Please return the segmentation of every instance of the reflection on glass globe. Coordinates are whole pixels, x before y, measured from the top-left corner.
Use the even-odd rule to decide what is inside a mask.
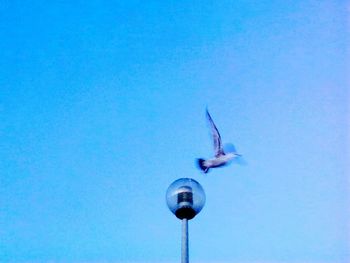
[[[189,178],[182,178],[175,181],[171,184],[167,190],[166,197],[167,204],[169,208],[180,220],[185,218],[189,220],[193,218],[197,214],[201,211],[205,203],[205,195],[204,191],[202,187],[198,182],[193,179]]]

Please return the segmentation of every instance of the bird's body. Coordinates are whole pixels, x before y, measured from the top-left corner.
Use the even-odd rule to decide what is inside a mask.
[[[235,152],[231,152],[225,153],[222,146],[221,138],[220,134],[211,117],[207,109],[206,112],[207,119],[211,128],[214,145],[214,149],[215,153],[214,158],[208,159],[206,160],[202,159],[198,159],[198,165],[201,170],[205,173],[207,173],[208,172],[210,168],[214,168],[223,166],[227,165],[230,161],[239,156],[241,155]]]

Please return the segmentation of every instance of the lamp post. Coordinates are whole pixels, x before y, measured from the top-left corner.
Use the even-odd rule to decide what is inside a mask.
[[[188,221],[195,217],[201,210],[205,203],[205,195],[204,191],[202,187],[198,182],[193,179],[189,178],[182,178],[175,181],[168,187],[166,195],[166,201],[169,208],[175,215],[178,219],[182,220],[182,224],[181,259],[181,263],[189,263],[188,236]]]

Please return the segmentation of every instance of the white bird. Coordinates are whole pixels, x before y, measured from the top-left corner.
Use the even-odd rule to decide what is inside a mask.
[[[208,159],[207,160],[203,159],[197,159],[198,165],[201,170],[205,173],[207,173],[208,172],[210,168],[214,168],[224,166],[230,161],[237,157],[242,156],[239,154],[234,150],[235,151],[225,153],[222,146],[221,138],[220,134],[211,117],[207,109],[206,110],[206,116],[210,126],[214,144],[214,151],[215,153],[214,158]]]

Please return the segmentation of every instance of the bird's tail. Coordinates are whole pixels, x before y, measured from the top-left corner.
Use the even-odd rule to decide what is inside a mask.
[[[209,169],[205,164],[204,165],[205,160],[200,158],[198,160],[197,158],[197,163],[199,168],[205,173],[207,173]]]

